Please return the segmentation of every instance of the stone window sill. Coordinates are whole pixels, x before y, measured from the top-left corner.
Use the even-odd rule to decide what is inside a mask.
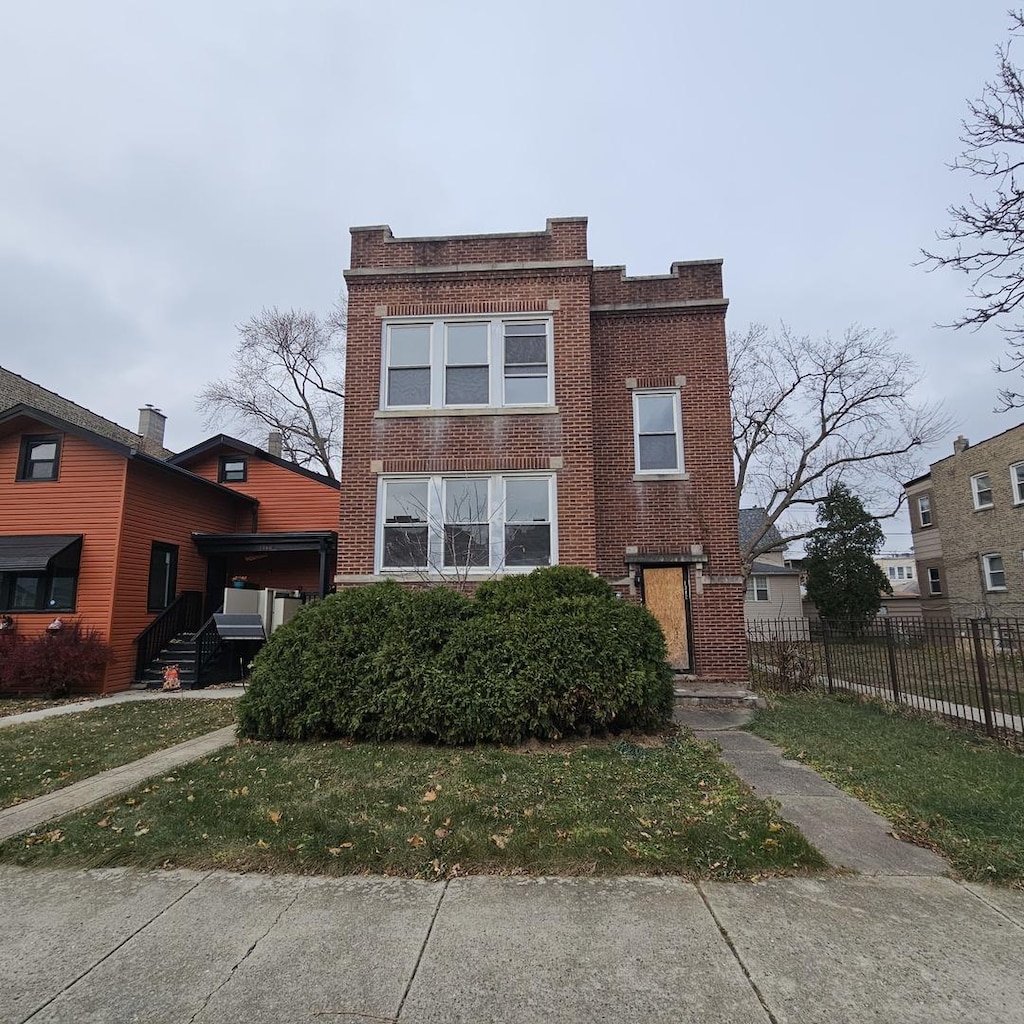
[[[687,471],[682,473],[634,473],[633,480],[639,482],[656,482],[679,481],[685,481],[690,479],[690,475]]]
[[[560,413],[559,406],[455,408],[429,409],[394,409],[374,411],[374,418],[414,418],[523,415],[551,415]]]

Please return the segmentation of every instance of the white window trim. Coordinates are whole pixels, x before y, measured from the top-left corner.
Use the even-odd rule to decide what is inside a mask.
[[[1006,565],[1000,553],[990,553],[981,555],[986,592],[1004,592],[1008,589],[1005,584],[1006,572]],[[998,557],[1002,565],[1001,571],[1003,576],[1004,582],[1002,585],[996,586],[992,584],[991,567],[991,559]]]
[[[1009,466],[1011,485],[1011,491],[1013,498],[1013,505],[1019,505],[1024,504],[1024,478],[1018,480],[1017,471],[1020,470],[1024,471],[1024,462],[1018,462]]]
[[[983,477],[989,478],[989,487],[985,488],[991,492],[992,486],[991,474],[987,473],[979,473],[971,476],[971,484],[973,503],[975,510],[981,510],[994,507],[994,493],[993,499],[984,504],[979,501],[979,494],[978,481]]]
[[[767,603],[771,601],[771,590],[769,576],[765,574],[752,573],[748,579],[747,595],[747,599],[757,603]],[[765,583],[763,588],[765,595],[763,598],[758,596],[758,580],[762,580]]]
[[[547,480],[550,523],[550,556],[548,565],[558,565],[558,531],[557,478],[555,473],[527,472],[496,473],[390,474],[378,476],[375,522],[374,574],[378,576],[421,578],[425,575],[434,578],[489,578],[499,575],[526,574],[541,566],[504,566],[504,527],[505,480],[514,479]],[[488,505],[490,533],[490,565],[476,567],[444,567],[445,482],[457,479],[488,479]],[[399,480],[427,482],[427,497],[428,561],[425,567],[386,567],[382,565],[384,549],[384,518],[386,483]]]
[[[382,320],[379,395],[379,412],[396,411],[414,414],[419,411],[510,409],[544,409],[554,406],[554,321],[550,312],[496,314],[470,314],[439,317],[393,317]],[[489,403],[451,404],[445,403],[445,376],[447,348],[446,325],[459,323],[488,323],[488,363]],[[504,399],[505,389],[504,358],[504,324],[539,323],[545,324],[547,348],[547,392],[544,401],[532,403],[506,403]],[[390,364],[390,328],[398,326],[424,326],[430,329],[429,363],[430,375],[430,400],[428,404],[400,405],[388,403],[388,371]]]
[[[920,526],[923,529],[932,527],[933,521],[930,496],[926,495],[922,495],[917,498],[918,512],[918,518]],[[923,520],[926,514],[929,521]]]
[[[933,566],[927,569],[927,574],[930,596],[940,596],[942,593],[941,575],[938,568]]]
[[[687,479],[689,475],[685,472],[681,406],[681,390],[677,388],[653,388],[632,390],[634,455],[634,477],[639,478],[666,478]],[[673,410],[677,469],[640,469],[640,458],[639,402],[642,397],[664,395],[673,397]]]

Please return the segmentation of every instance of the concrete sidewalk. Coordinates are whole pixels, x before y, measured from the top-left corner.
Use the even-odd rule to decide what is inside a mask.
[[[237,697],[244,693],[244,687],[240,684],[223,687],[172,691],[127,690],[110,696],[85,699],[22,713],[0,717],[0,729],[7,727],[90,710],[102,707],[125,703],[172,699],[221,699]]]
[[[155,752],[138,760],[98,773],[79,782],[13,806],[0,810],[0,842],[58,818],[124,792],[152,777],[166,774],[181,765],[197,759],[235,742],[237,726],[231,725]]]
[[[119,870],[63,872],[0,868],[4,928],[0,929],[0,1024],[76,1024],[357,1021],[461,1024],[624,1021],[740,1024],[902,1022],[1024,1023],[1024,893],[959,884],[946,878],[876,877],[771,880],[757,884],[693,884],[677,879],[459,879],[444,884],[381,878],[327,879]]]

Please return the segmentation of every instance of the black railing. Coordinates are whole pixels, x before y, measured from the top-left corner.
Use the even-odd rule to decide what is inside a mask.
[[[136,680],[142,680],[146,669],[175,636],[181,633],[197,629],[201,621],[203,594],[197,591],[184,591],[141,632],[136,639],[137,653],[135,675]]]
[[[1024,619],[921,619],[881,617],[866,624],[806,619],[751,620],[747,625],[752,680],[763,688],[782,691],[819,688],[852,692],[908,706],[993,735],[1024,749]]]
[[[198,688],[205,685],[205,675],[211,664],[216,660],[222,649],[222,642],[215,621],[214,616],[222,611],[222,606],[205,622],[195,635],[195,679],[194,686]]]

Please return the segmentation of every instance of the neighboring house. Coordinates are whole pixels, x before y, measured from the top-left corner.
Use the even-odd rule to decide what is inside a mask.
[[[908,501],[922,607],[925,617],[1024,616],[1024,422],[972,446],[962,435],[955,440],[953,454],[932,464],[928,473],[903,484]]]
[[[128,444],[99,417],[102,434],[45,410],[20,403],[0,413],[0,612],[11,616],[18,637],[40,636],[55,618],[72,619],[97,632],[113,646],[114,658],[96,689],[107,692],[124,689],[140,676],[140,638],[194,631],[220,603],[229,574],[240,572],[270,580],[265,584],[325,593],[335,560],[338,485],[223,435],[171,459],[145,454],[130,431]],[[162,453],[163,415],[148,407],[141,411],[151,430],[150,443]],[[224,458],[245,466],[244,480],[223,475]],[[292,507],[280,492],[291,487]]]
[[[893,593],[882,595],[881,614],[902,617],[922,618],[923,614],[921,606],[919,585],[915,555],[910,553],[881,553],[875,556],[875,561],[886,575]]]
[[[763,538],[763,542],[773,545],[770,550],[758,556],[754,561],[747,581],[744,608],[744,618],[748,622],[770,619],[799,618],[803,615],[799,569],[789,566],[785,557],[786,545],[778,529],[773,525]],[[741,550],[745,553],[764,525],[767,513],[763,507],[739,509],[739,539]]]
[[[383,579],[473,581],[556,563],[584,566],[649,607],[663,625],[674,665],[703,676],[734,680],[747,675],[733,473],[721,260],[674,263],[668,275],[629,278],[622,267],[594,267],[587,253],[585,218],[550,219],[544,232],[397,239],[387,226],[353,228],[349,296],[338,586]]]

